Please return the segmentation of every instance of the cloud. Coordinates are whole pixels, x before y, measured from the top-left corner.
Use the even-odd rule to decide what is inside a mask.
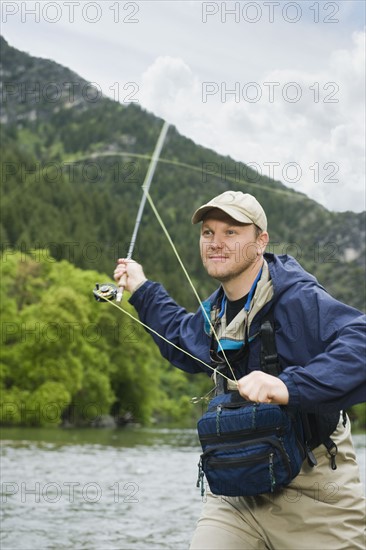
[[[143,74],[142,89],[141,91],[143,102],[149,108],[157,109],[162,114],[169,117],[175,106],[182,105],[194,84],[194,78],[190,67],[181,59],[168,56],[160,56],[155,61]]]
[[[245,163],[257,163],[262,174],[272,176],[288,186],[305,193],[329,209],[339,211],[349,210],[360,211],[365,209],[364,162],[365,32],[355,32],[352,36],[352,45],[347,49],[333,50],[324,66],[314,71],[278,70],[265,71],[257,82],[238,80],[210,82],[203,82],[181,57],[159,56],[142,75],[141,102],[143,106],[177,126],[178,130],[198,143]]]

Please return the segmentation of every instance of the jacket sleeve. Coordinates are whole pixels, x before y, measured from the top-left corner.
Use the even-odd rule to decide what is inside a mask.
[[[284,302],[282,314],[286,320],[276,332],[279,355],[283,354],[284,363],[288,365],[280,376],[288,388],[290,397],[290,405],[300,406],[304,410],[311,412],[330,412],[348,408],[355,404],[366,401],[366,317],[353,308],[337,301],[329,295],[321,287],[308,283],[309,284],[294,290],[288,300]]]
[[[172,299],[161,284],[150,281],[146,281],[131,297],[129,301],[135,308],[141,321],[156,332],[150,332],[152,337],[159,348],[162,356],[175,366],[189,373],[198,373],[203,371],[212,374],[209,368],[202,363],[210,364],[209,347],[210,340],[204,331],[203,315],[199,309],[195,314],[189,313]]]

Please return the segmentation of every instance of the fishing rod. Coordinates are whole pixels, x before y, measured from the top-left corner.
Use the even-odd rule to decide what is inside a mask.
[[[169,127],[169,123],[165,120],[162,128],[149,165],[142,188],[143,192],[138,211],[128,251],[126,259],[130,260],[132,257],[145,205],[153,177]],[[122,300],[124,288],[123,279],[121,283],[117,286],[112,283],[105,283],[100,286],[98,282],[93,291],[96,301],[103,301],[116,300],[116,302],[121,302]]]
[[[149,191],[153,177],[169,127],[169,123],[165,121],[162,128],[149,165],[142,188],[143,192],[134,227],[127,256],[127,260],[131,260],[146,201],[148,199],[151,206],[177,258],[197,298],[203,313],[209,324],[218,343],[219,339],[208,315],[204,308],[196,290],[167,230],[150,196]],[[120,279],[118,287],[112,283],[105,283],[100,286],[98,282],[93,291],[94,296],[97,301],[106,301],[110,302],[126,314],[127,312],[120,307],[112,303],[112,301],[121,302],[124,288],[125,276]],[[223,349],[222,351],[224,360],[228,366],[233,376],[235,382],[237,383],[235,375]],[[203,364],[219,374],[224,378],[228,378],[220,372],[208,365]],[[189,353],[170,342],[169,343],[189,356]],[[146,326],[152,332],[164,340],[166,338]],[[139,321],[133,317],[135,321]],[[198,358],[194,358],[201,362]]]

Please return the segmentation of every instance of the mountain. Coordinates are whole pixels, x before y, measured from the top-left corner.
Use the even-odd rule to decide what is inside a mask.
[[[102,96],[100,90],[68,69],[52,61],[33,57],[12,47],[1,36],[1,131],[3,152],[2,167],[1,242],[4,250],[10,248],[26,252],[36,249],[48,250],[50,261],[65,259],[84,269],[99,269],[110,279],[116,257],[126,256],[142,192],[141,187],[163,121],[134,103],[124,105]],[[271,241],[269,251],[292,254],[337,298],[361,309],[365,307],[364,271],[365,267],[365,214],[330,212],[303,194],[287,188],[282,183],[260,175],[245,165],[194,143],[170,127],[151,190],[154,202],[201,296],[213,290],[217,284],[208,280],[201,265],[198,250],[198,228],[190,225],[191,214],[201,204],[224,190],[237,189],[255,194],[267,212]],[[197,306],[189,285],[149,205],[144,214],[135,249],[134,259],[142,262],[149,278],[162,281],[176,300],[191,309]]]

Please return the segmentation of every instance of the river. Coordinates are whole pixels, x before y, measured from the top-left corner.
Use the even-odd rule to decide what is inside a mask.
[[[200,448],[195,429],[147,428],[65,430],[29,429],[7,429],[2,429],[1,475],[1,550],[57,549],[122,550],[187,549],[202,503],[199,491],[196,487],[197,465]],[[365,485],[366,447],[365,435],[355,435],[354,440],[363,482]]]

